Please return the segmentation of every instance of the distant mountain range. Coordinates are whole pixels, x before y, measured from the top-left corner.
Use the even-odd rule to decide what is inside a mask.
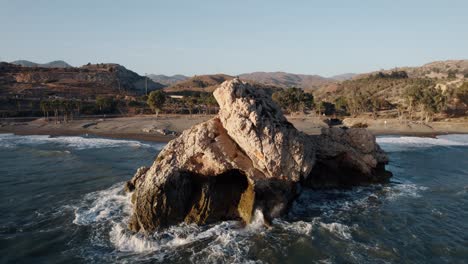
[[[70,68],[74,66],[72,66],[64,61],[60,60],[53,61],[46,63],[42,64],[29,61],[25,60],[17,60],[10,63],[17,65],[19,65],[25,67],[33,67],[52,68]]]
[[[296,74],[283,72],[254,72],[252,73],[246,73],[238,76],[240,79],[272,87],[286,88],[291,87],[295,87],[302,88],[306,90],[314,90],[326,84],[327,84],[350,79],[356,75],[351,73],[339,75],[328,78],[317,75]],[[168,86],[167,91],[173,91],[171,92],[186,90],[194,91],[198,90],[209,91],[207,88],[221,83],[226,80],[234,78],[233,76],[223,74],[203,75],[189,77],[182,75],[175,75],[171,76],[150,74],[148,77],[157,82]]]
[[[176,75],[170,76],[164,75],[158,74],[160,75],[153,74],[148,75],[148,77],[154,81],[162,84],[168,86],[172,85],[179,82],[184,81],[190,78],[190,77],[182,75]]]
[[[95,87],[93,93],[99,92],[96,87],[106,88],[101,93],[111,94],[116,88],[139,94],[145,91],[145,78],[117,64],[92,64],[79,67],[74,67],[63,61],[58,60],[43,64],[22,60],[16,60],[4,68],[15,71],[16,85],[12,87],[29,91],[35,87],[48,87],[55,90],[66,89],[70,91],[72,87],[76,87],[76,92],[85,91],[81,87]],[[380,71],[361,74],[348,73],[327,77],[317,75],[297,74],[282,72],[256,72],[240,74],[238,78],[256,84],[263,88],[266,87],[274,89],[292,87],[296,87],[313,92],[320,97],[333,99],[335,95],[337,96],[349,86],[357,87],[363,83],[362,79]],[[230,75],[222,74],[200,75],[191,77],[183,75],[175,75],[171,76],[151,74],[148,81],[148,90],[163,89],[168,92],[198,91],[211,92],[221,83],[235,77]],[[464,79],[468,78],[468,60],[450,60],[448,61],[439,61],[428,63],[418,67],[401,67],[388,70],[380,70],[384,73],[390,73],[395,70],[407,72],[409,78],[429,78],[443,80],[455,74],[457,79],[449,85],[459,85]],[[391,84],[391,80],[387,82],[380,80],[374,86],[382,85],[386,87]],[[22,66],[15,69],[11,68],[13,64]],[[35,69],[37,68],[48,69],[47,71]],[[401,80],[402,85],[407,82]]]
[[[330,77],[328,78],[330,79],[338,81],[342,81],[349,80],[358,75],[359,74],[351,73],[344,73],[346,74],[341,74]]]
[[[197,75],[182,81],[176,83],[164,89],[165,91],[170,92],[181,92],[185,91],[200,92],[211,92],[220,84],[227,80],[233,79],[235,77],[224,74],[214,74],[210,75]]]
[[[252,73],[245,73],[238,76],[242,79],[249,80],[268,85],[272,85],[284,88],[291,87],[297,87],[305,89],[316,89],[323,85],[335,81],[318,75],[313,75],[295,74],[283,72],[254,72]]]
[[[245,73],[238,76],[242,79],[269,86],[274,86],[283,88],[292,87],[298,87],[307,90],[315,90],[324,85],[327,84],[350,79],[357,74],[350,73],[338,75],[328,78],[317,75],[296,74],[283,72],[254,72],[252,73]],[[151,74],[147,76],[154,82],[171,88],[167,91],[180,91],[186,88],[193,91],[199,88],[206,90],[205,88],[209,86],[216,85],[220,80],[231,79],[234,77],[232,76],[221,74],[195,76],[191,77],[178,74],[170,76],[159,74]],[[55,68],[72,68],[74,67],[62,60],[58,60],[43,64],[29,61],[27,60],[17,60],[10,63],[26,67]]]

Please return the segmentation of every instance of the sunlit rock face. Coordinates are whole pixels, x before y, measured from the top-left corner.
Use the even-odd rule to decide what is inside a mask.
[[[391,174],[385,171],[385,165],[388,161],[387,156],[375,142],[375,138],[365,129],[325,129],[320,136],[309,136],[297,130],[287,120],[280,109],[265,92],[239,80],[235,79],[224,83],[213,92],[220,107],[218,115],[212,119],[192,127],[167,144],[150,168],[140,168],[132,179],[126,185],[126,189],[133,192],[132,201],[134,205],[133,215],[129,224],[130,230],[148,232],[182,222],[204,224],[225,220],[239,220],[245,223],[250,223],[254,209],[261,209],[267,220],[283,215],[300,191],[302,186],[320,188],[341,187],[387,181]]]

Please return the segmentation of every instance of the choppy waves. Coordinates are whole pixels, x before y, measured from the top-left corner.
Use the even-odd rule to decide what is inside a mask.
[[[48,144],[56,144],[60,146],[81,150],[85,149],[104,148],[133,147],[137,148],[142,147],[152,147],[159,150],[165,145],[162,143],[158,143],[150,144],[144,143],[134,140],[121,140],[104,138],[81,136],[63,136],[53,137],[46,135],[27,135],[23,136],[11,134],[0,134],[0,148],[13,148],[19,146],[34,146]]]
[[[96,234],[92,241],[97,245],[102,245],[105,240],[118,252],[124,255],[129,254],[142,253],[139,257],[144,259],[161,260],[168,258],[174,258],[181,252],[186,252],[193,262],[203,261],[210,262],[228,261],[236,263],[242,259],[248,248],[248,237],[264,229],[263,224],[263,216],[260,211],[256,211],[253,223],[244,229],[237,221],[226,221],[215,225],[203,226],[184,224],[173,226],[163,231],[155,233],[151,236],[144,236],[140,234],[136,234],[128,230],[127,225],[131,210],[130,196],[123,191],[123,183],[119,183],[106,190],[95,192],[87,195],[81,203],[75,207],[75,216],[73,223],[83,226],[90,226],[95,230]],[[149,257],[146,253],[152,253]]]
[[[132,208],[130,195],[123,192],[123,183],[119,183],[107,189],[86,195],[78,204],[74,205],[74,224],[91,229],[90,243],[95,247],[103,247],[111,249],[112,262],[145,261],[153,262],[196,263],[256,263],[287,260],[295,247],[306,250],[309,246],[315,261],[329,263],[339,263],[344,261],[361,262],[388,260],[392,262],[401,259],[398,250],[382,243],[374,238],[374,232],[380,232],[379,236],[391,235],[391,225],[389,230],[380,226],[380,221],[391,222],[398,214],[398,205],[413,201],[422,201],[424,196],[430,192],[429,188],[396,175],[395,179],[396,183],[355,188],[347,190],[305,190],[293,204],[289,214],[283,218],[274,220],[270,226],[265,225],[262,212],[257,210],[253,221],[246,227],[235,221],[227,221],[204,226],[182,223],[148,236],[131,232],[127,227]],[[468,146],[468,138],[464,134],[456,136],[441,136],[437,138],[387,137],[377,139],[386,151],[400,151],[437,146]],[[313,251],[311,246],[328,248],[327,252]],[[431,208],[433,213],[424,217],[439,216],[443,213]],[[113,144],[108,142],[97,141],[100,145]],[[385,210],[395,210],[395,214],[389,214]],[[91,253],[83,251],[84,259]],[[93,261],[99,262],[99,257],[93,256]],[[119,144],[130,144],[126,141]],[[78,141],[71,140],[74,144]],[[386,217],[390,219],[381,220]]]
[[[137,260],[174,261],[184,256],[192,262],[216,263],[225,262],[238,263],[255,262],[256,257],[250,251],[254,249],[259,241],[266,240],[270,243],[280,243],[276,246],[286,248],[288,244],[300,238],[308,240],[328,238],[333,240],[354,242],[353,233],[360,233],[361,226],[349,222],[349,215],[358,211],[364,212],[379,204],[394,201],[399,198],[418,198],[425,188],[410,184],[394,184],[390,186],[377,186],[356,188],[346,191],[329,190],[323,191],[314,191],[306,190],[294,204],[288,217],[284,219],[275,219],[270,227],[265,226],[262,211],[256,210],[253,222],[246,227],[242,227],[237,221],[227,221],[212,225],[202,226],[191,224],[180,224],[149,236],[134,233],[128,230],[127,225],[132,207],[130,200],[130,196],[123,191],[123,183],[119,183],[106,190],[95,192],[87,195],[80,204],[75,207],[75,216],[73,223],[84,226],[89,226],[95,230],[95,235],[92,242],[96,245],[109,244],[120,257],[131,256]]]
[[[407,136],[397,137],[378,137],[377,141],[384,150],[388,152],[404,151],[419,148],[442,147],[468,146],[468,135],[464,134],[454,134],[452,135],[441,135],[434,138],[426,137],[411,137]]]

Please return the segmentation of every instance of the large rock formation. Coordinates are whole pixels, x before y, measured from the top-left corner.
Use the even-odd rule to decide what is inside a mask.
[[[375,138],[364,129],[326,129],[320,136],[309,136],[295,129],[286,119],[279,108],[263,90],[254,88],[248,84],[235,79],[224,83],[214,91],[214,95],[220,106],[220,112],[215,118],[195,126],[183,132],[181,136],[171,141],[160,153],[150,168],[140,168],[132,179],[126,186],[127,190],[134,192],[132,198],[134,211],[128,227],[135,231],[149,232],[185,221],[191,223],[204,224],[216,221],[234,219],[249,223],[255,208],[261,209],[267,219],[277,217],[286,212],[290,204],[299,193],[302,186],[318,187],[343,187],[387,181],[391,174],[385,171],[385,165],[388,161],[387,157],[375,142]]]

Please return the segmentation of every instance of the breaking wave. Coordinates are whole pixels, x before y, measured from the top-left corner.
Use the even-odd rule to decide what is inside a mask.
[[[12,148],[17,146],[32,145],[36,146],[43,144],[57,144],[62,146],[81,150],[83,149],[106,148],[111,148],[124,147],[124,146],[137,148],[142,147],[152,147],[159,150],[165,145],[161,143],[150,144],[144,143],[134,140],[121,140],[104,138],[81,136],[63,136],[53,137],[46,135],[25,135],[25,136],[10,134],[0,134],[0,147],[5,148]]]
[[[237,221],[226,221],[218,224],[205,226],[198,226],[194,224],[178,224],[160,232],[156,232],[150,236],[145,236],[128,230],[127,225],[131,212],[131,196],[123,191],[123,183],[119,183],[106,190],[96,192],[88,194],[80,204],[74,208],[75,216],[73,221],[76,225],[89,226],[98,231],[94,239],[95,244],[100,245],[107,239],[117,252],[130,254],[151,252],[151,259],[160,260],[171,257],[184,251],[191,255],[190,259],[194,262],[212,262],[227,261],[235,263],[245,262],[243,257],[249,247],[249,237],[265,230],[262,211],[256,211],[252,223],[245,228]],[[207,244],[195,252],[192,247],[200,247],[200,243]]]
[[[377,142],[385,151],[389,152],[404,151],[413,149],[418,148],[443,147],[468,146],[468,135],[464,134],[456,134],[452,135],[441,135],[434,138],[424,137],[412,137],[408,136],[398,137],[378,137]]]
[[[76,225],[87,226],[95,229],[96,234],[92,241],[97,245],[107,244],[115,249],[116,253],[125,256],[137,254],[140,258],[155,261],[175,260],[182,255],[188,257],[191,262],[218,263],[223,262],[240,263],[253,262],[257,258],[250,253],[255,244],[264,239],[281,239],[278,241],[295,241],[299,238],[313,240],[317,237],[330,236],[341,241],[353,241],[353,233],[359,231],[360,227],[356,224],[347,223],[347,213],[371,209],[376,204],[394,201],[400,197],[414,198],[419,197],[419,193],[427,189],[411,184],[393,184],[389,186],[381,186],[361,187],[346,191],[329,190],[319,191],[305,190],[293,205],[289,216],[284,219],[274,219],[271,226],[266,226],[261,210],[256,210],[252,221],[246,228],[236,221],[227,221],[205,226],[183,223],[155,233],[150,236],[144,236],[138,233],[131,232],[127,227],[132,208],[130,195],[125,193],[123,189],[123,183],[119,183],[105,190],[88,194],[79,205],[75,207],[75,217],[73,221]]]

